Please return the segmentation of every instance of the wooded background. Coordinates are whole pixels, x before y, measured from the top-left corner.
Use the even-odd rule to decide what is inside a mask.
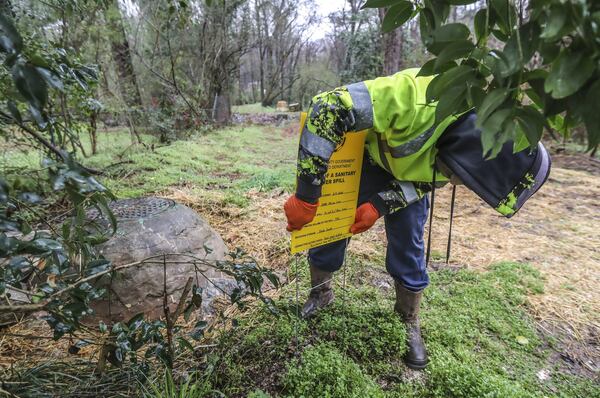
[[[103,122],[109,125],[128,125],[133,133],[142,129],[167,136],[177,130],[200,126],[214,117],[225,123],[230,118],[230,106],[258,102],[265,106],[272,106],[279,100],[306,105],[316,93],[343,84],[372,78],[422,64],[427,59],[419,37],[418,21],[414,20],[390,33],[383,34],[380,26],[385,10],[361,10],[362,0],[348,0],[340,10],[325,16],[317,14],[317,3],[312,0],[237,0],[221,2],[159,0],[71,1],[1,0],[3,9],[14,15],[20,33],[35,37],[41,49],[64,48],[77,55],[79,63],[96,65],[101,73],[97,86],[83,100],[98,112]],[[453,9],[451,21],[470,21],[483,1]],[[326,29],[322,38],[315,39],[308,33]],[[60,103],[63,112],[75,112],[66,104]]]

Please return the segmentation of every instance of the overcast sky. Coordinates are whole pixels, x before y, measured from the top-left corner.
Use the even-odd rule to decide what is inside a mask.
[[[343,9],[346,0],[314,0],[318,7],[318,13],[322,18],[322,22],[318,25],[313,28],[310,33],[312,38],[315,40],[322,38],[331,30],[331,26],[327,18],[330,13],[336,11]]]
[[[332,27],[327,17],[331,12],[342,10],[345,4],[345,0],[314,0],[317,7],[317,13],[321,18],[321,23],[316,25],[308,32],[311,36],[313,40],[317,40],[326,36],[326,34],[330,32]],[[129,16],[139,13],[139,7],[131,0],[119,0],[119,1]]]

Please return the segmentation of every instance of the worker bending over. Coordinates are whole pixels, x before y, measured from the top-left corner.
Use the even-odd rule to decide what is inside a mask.
[[[429,283],[424,256],[423,232],[429,209],[428,195],[434,182],[438,185],[446,183],[463,184],[505,217],[511,217],[546,180],[550,170],[550,158],[542,144],[532,151],[526,141],[523,148],[516,148],[513,142],[506,143],[494,159],[485,161],[481,143],[481,132],[476,126],[476,114],[472,111],[435,123],[436,104],[426,104],[426,90],[433,77],[417,77],[418,69],[408,69],[389,76],[352,84],[319,94],[313,98],[299,144],[296,193],[287,200],[284,207],[289,231],[298,230],[313,220],[317,210],[331,155],[349,131],[368,130],[355,221],[350,230],[354,235],[368,230],[380,217],[384,217],[387,238],[386,269],[394,279],[396,296],[395,308],[405,323],[408,334],[408,350],[404,360],[411,369],[423,369],[427,363],[427,354],[421,335],[418,315],[423,290]],[[347,241],[342,240],[309,250],[308,256],[312,287],[309,297],[302,310],[302,316],[306,318],[333,301],[331,285],[332,273],[340,269],[343,263]]]

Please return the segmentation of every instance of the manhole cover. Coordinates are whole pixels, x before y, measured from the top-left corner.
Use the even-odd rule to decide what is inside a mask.
[[[147,218],[160,213],[174,206],[175,202],[172,200],[154,197],[146,197],[148,198],[124,199],[111,202],[109,206],[117,220],[129,220],[134,219]],[[88,218],[93,219],[99,218],[100,214],[97,209],[90,209],[87,213]]]

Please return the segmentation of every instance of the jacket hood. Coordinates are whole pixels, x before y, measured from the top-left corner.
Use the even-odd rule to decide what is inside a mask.
[[[443,133],[437,142],[438,156],[454,174],[458,176],[466,186],[497,211],[508,218],[512,217],[523,205],[545,182],[548,178],[551,166],[551,159],[541,141],[534,150],[527,149],[513,154],[513,141],[506,142],[497,156],[493,159],[486,160],[483,156],[483,150],[481,142],[481,130],[475,127],[477,118],[475,112],[470,112],[462,116]]]

